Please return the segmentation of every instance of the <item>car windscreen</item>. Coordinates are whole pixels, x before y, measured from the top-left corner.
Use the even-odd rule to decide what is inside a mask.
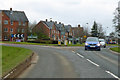
[[[105,42],[104,39],[99,39],[99,41],[104,42]]]
[[[87,38],[86,42],[87,41],[92,41],[99,42],[98,38]]]

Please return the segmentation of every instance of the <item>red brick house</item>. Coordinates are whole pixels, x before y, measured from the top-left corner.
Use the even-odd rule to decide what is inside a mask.
[[[65,35],[66,39],[71,38],[72,38],[73,34],[72,30],[72,26],[70,25],[65,25]]]
[[[33,33],[41,32],[42,33],[49,37],[51,41],[52,40],[57,41],[60,37],[60,33],[54,22],[52,21],[53,20],[49,21],[45,20],[47,21],[40,21],[32,30]]]
[[[1,16],[0,17],[0,24],[2,28],[2,38],[1,36],[3,42],[4,41],[16,41],[14,40],[19,39],[25,41],[27,40],[27,34],[28,26],[28,22],[29,22],[24,12],[22,11],[13,11],[11,7],[10,10],[0,10],[0,15],[3,15]]]
[[[79,38],[79,37],[83,38],[84,34],[83,33],[83,26],[82,28],[79,24],[78,27],[72,27],[73,35],[75,38]]]

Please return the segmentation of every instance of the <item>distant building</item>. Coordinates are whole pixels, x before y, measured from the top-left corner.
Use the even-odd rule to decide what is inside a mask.
[[[50,40],[54,40],[55,41],[59,39],[60,39],[60,32],[58,27],[56,27],[55,23],[51,20],[52,21],[48,21],[46,18],[46,21],[41,21],[34,27],[32,31],[33,33],[37,33],[41,32],[42,33],[50,38]]]
[[[10,10],[0,10],[0,24],[2,29],[1,33],[2,31],[2,38],[1,36],[2,41],[14,41],[18,39],[25,41],[27,40],[27,36],[28,22],[29,22],[28,19],[25,14],[24,11],[13,11],[11,7]]]
[[[38,32],[42,33],[50,38],[50,40],[58,41],[59,39],[63,41],[67,39],[71,36],[72,38],[72,29],[71,25],[65,25],[60,22],[58,24],[57,21],[51,21],[53,20],[49,21],[46,19],[46,21],[40,21],[32,30],[33,33],[40,33]]]
[[[83,38],[84,34],[83,36],[83,26],[82,28],[79,24],[78,27],[72,27],[73,35],[73,37],[78,38]]]
[[[66,39],[71,38],[73,37],[72,26],[70,25],[66,25],[64,26],[65,28],[65,35]]]

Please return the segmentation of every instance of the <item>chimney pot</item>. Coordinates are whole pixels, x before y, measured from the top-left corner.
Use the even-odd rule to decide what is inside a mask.
[[[80,25],[77,26],[80,27]]]
[[[12,11],[12,8],[10,8],[10,11]]]
[[[48,21],[46,18],[46,23]]]

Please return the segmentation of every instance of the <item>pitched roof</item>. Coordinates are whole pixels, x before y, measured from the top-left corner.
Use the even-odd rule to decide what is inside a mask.
[[[61,31],[61,30],[63,26],[63,24],[56,24],[55,22],[56,28],[56,29]]]
[[[65,26],[65,31],[68,32],[70,32],[70,28],[73,26],[70,25],[65,25],[64,28]]]
[[[51,22],[41,21],[44,22],[51,30],[54,25],[54,22]]]
[[[22,21],[23,22],[28,21],[28,19],[25,14],[24,11],[16,11],[4,10],[0,10],[1,11],[2,11],[13,21]]]

